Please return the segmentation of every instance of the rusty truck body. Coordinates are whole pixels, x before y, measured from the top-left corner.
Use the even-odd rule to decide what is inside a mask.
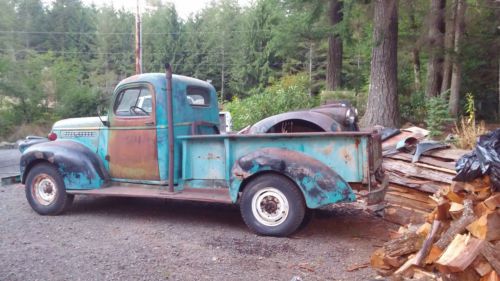
[[[309,210],[340,202],[351,202],[357,199],[353,189],[364,189],[369,203],[378,203],[383,200],[386,184],[382,184],[383,179],[380,137],[376,132],[340,132],[236,135],[219,133],[219,116],[216,92],[213,86],[206,82],[184,76],[173,75],[167,70],[167,74],[153,73],[132,76],[120,82],[113,93],[107,116],[61,120],[54,124],[48,140],[34,145],[21,145],[21,179],[26,189],[26,196],[32,208],[41,215],[57,215],[69,207],[76,194],[144,197],[239,204],[243,219],[250,229],[261,235],[286,236],[297,230]]]

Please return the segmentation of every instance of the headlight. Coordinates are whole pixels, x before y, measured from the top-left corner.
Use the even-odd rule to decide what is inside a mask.
[[[349,108],[346,112],[346,123],[349,124],[354,124],[356,120],[357,114],[356,109]]]

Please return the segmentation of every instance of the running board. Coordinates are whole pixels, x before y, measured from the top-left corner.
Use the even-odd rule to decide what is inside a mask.
[[[159,198],[190,201],[211,202],[231,204],[233,203],[230,197],[228,188],[187,188],[181,191],[171,192],[164,190],[165,186],[157,186],[133,184],[127,184],[125,185],[114,185],[97,189],[85,190],[66,190],[67,194],[98,195],[107,196],[128,197]]]

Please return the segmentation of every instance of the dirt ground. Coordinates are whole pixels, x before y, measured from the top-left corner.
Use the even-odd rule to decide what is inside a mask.
[[[249,232],[242,220],[236,206],[169,201],[156,199],[94,197],[78,196],[71,209],[63,215],[54,217],[37,215],[28,205],[21,185],[0,186],[0,280],[287,280],[370,280],[377,274],[368,267],[353,269],[358,266],[366,266],[374,247],[381,245],[387,237],[388,230],[396,226],[351,207],[334,208],[320,211],[307,227],[290,238],[261,237]]]

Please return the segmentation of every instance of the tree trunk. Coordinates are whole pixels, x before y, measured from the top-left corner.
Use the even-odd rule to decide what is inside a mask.
[[[412,51],[412,56],[414,75],[414,84],[415,92],[419,92],[421,89],[420,71],[421,67],[420,59],[419,54],[420,53],[418,48],[414,48]]]
[[[434,97],[439,95],[443,78],[442,67],[443,69],[443,57],[444,41],[445,25],[444,16],[445,14],[446,0],[431,0],[431,5],[429,30],[428,34],[430,57],[428,62],[426,94],[427,97]]]
[[[414,46],[412,50],[412,57],[414,76],[414,89],[416,93],[420,92],[422,88],[421,85],[421,71],[420,50],[420,46],[418,38],[414,39],[418,42]],[[416,22],[415,15],[415,5],[416,5],[414,1],[409,1],[408,5],[410,10],[410,29],[412,33],[416,35],[419,34],[418,26]]]
[[[327,90],[334,90],[338,89],[341,85],[342,57],[342,50],[343,46],[341,37],[335,32],[330,34],[328,39],[329,49],[328,47],[327,68],[327,74],[326,72],[327,81],[326,86]],[[331,27],[335,27],[342,19],[342,6],[341,1],[337,0],[330,0],[329,3],[328,16]]]
[[[455,27],[454,29],[456,10],[457,6],[456,4],[456,0],[453,0],[450,6],[450,10],[449,15],[446,21],[445,40],[444,39],[445,54],[443,68],[443,79],[441,87],[441,95],[443,98],[447,96],[450,87],[452,68],[452,56],[454,45],[454,39]]]
[[[388,127],[398,127],[399,123],[399,110],[397,90],[397,48],[398,26],[398,10],[397,0],[374,0],[374,19],[373,42],[370,79],[370,84],[367,111],[361,122],[364,127],[376,125],[380,125]]]
[[[460,93],[461,75],[460,50],[461,38],[464,32],[465,26],[465,18],[466,4],[465,0],[457,0],[457,7],[455,19],[455,29],[454,48],[455,58],[452,64],[452,73],[450,93],[449,107],[450,115],[456,118],[458,114]]]

